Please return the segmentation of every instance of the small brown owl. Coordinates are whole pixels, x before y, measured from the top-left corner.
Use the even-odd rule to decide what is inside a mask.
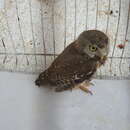
[[[88,30],[90,31],[85,31],[81,33],[77,39],[67,47],[66,48],[53,62],[50,67],[40,74],[38,78],[35,82],[36,85],[41,86],[48,84],[50,84],[54,89],[55,87],[55,91],[58,92],[70,89],[77,88],[77,87],[86,92],[88,92],[91,94],[92,94],[90,90],[87,87],[91,84],[90,82],[92,78],[92,77],[98,68],[99,67],[105,63],[109,50],[109,40],[107,36],[102,32],[97,30]]]

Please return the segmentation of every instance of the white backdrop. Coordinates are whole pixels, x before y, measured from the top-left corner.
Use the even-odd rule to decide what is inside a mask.
[[[130,0],[0,0],[0,69],[8,71],[17,71],[29,73],[38,73],[48,67],[57,55],[69,44],[83,31],[87,29],[98,29],[103,31],[109,36],[110,40],[110,52],[108,60],[106,65],[100,69],[97,73],[97,77],[102,78],[114,77],[117,78],[119,77],[124,78],[130,78],[130,28],[129,24],[130,22]],[[120,49],[116,46],[120,44],[125,44],[125,49]]]

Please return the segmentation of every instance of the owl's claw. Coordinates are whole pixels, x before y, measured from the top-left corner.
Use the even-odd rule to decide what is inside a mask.
[[[88,89],[88,88],[83,86],[79,86],[79,88],[83,91],[92,95],[94,94]]]
[[[94,94],[87,88],[91,85],[95,85],[93,83],[86,81],[82,83],[77,86],[83,91],[92,95]]]

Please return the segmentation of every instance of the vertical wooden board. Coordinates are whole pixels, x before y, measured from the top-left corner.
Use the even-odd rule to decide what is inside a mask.
[[[55,43],[55,48],[56,54],[58,54],[62,52],[64,48],[64,44],[65,32],[65,4],[64,0],[60,1],[59,0],[55,0],[54,3],[54,13],[53,11],[54,15],[54,29]]]
[[[39,73],[44,70],[45,70],[45,66],[43,65],[42,60],[44,57],[40,55],[38,55],[36,56],[37,60],[37,65],[35,73]]]
[[[43,1],[44,0],[39,0],[37,4],[38,4],[40,11],[39,9],[40,13],[39,11],[39,17],[40,23],[41,24],[37,23],[39,27],[37,33],[39,39],[38,40],[36,36],[36,40],[40,41],[38,42],[39,46],[36,50],[36,53],[39,55],[44,54],[44,56],[39,56],[41,57],[41,61],[42,65],[46,66],[46,61],[47,47],[47,42],[45,40],[45,30],[46,24],[45,19],[47,18],[48,20],[48,13],[50,12],[47,12],[46,5],[48,5],[48,3]],[[33,40],[35,36],[33,33]],[[35,20],[36,15],[34,18],[34,22]],[[36,47],[38,46],[37,44]],[[37,59],[36,57],[35,59]],[[37,31],[37,28],[36,29]]]
[[[4,66],[5,70],[11,71],[15,71],[17,66],[16,61],[16,57],[13,55],[7,55],[7,57],[4,62]]]
[[[44,28],[44,38],[46,46],[46,53],[51,54],[55,53],[54,52],[54,48],[53,47],[54,43],[53,36],[53,29],[52,18],[53,20],[52,14],[53,2],[50,0],[46,0],[48,1],[44,1],[42,2],[43,10],[43,14],[42,12],[43,16],[43,22],[44,26],[43,24]]]
[[[40,44],[42,44],[42,46],[41,46],[42,48],[41,48],[42,50],[41,50],[41,53],[46,54],[46,43],[45,43],[45,37],[44,34],[45,34],[45,27],[46,26],[44,22],[46,15],[48,14],[48,12],[46,12],[46,9],[45,6],[46,4],[43,2],[43,0],[39,0],[39,4],[40,4],[40,20],[41,20],[40,25],[41,25],[41,32],[39,33],[39,37],[41,42]],[[40,30],[39,31],[40,31]]]
[[[35,67],[36,65],[35,69],[37,69],[34,71],[37,71],[38,64],[39,62],[39,58],[38,60],[36,54],[40,54],[43,53],[43,40],[42,35],[43,37],[42,31],[42,27],[41,14],[42,16],[41,12],[42,14],[41,9],[41,2],[36,0],[30,0],[28,1],[29,5],[29,9],[30,21],[30,26],[31,30],[32,42],[31,40],[33,48],[33,49],[31,53],[32,53],[34,58],[35,58],[35,65],[36,63]]]
[[[26,68],[28,68],[29,64],[25,57],[26,56],[20,55],[17,56],[18,60],[16,71],[24,72],[28,72]]]
[[[96,23],[97,17],[96,18],[97,10],[97,6],[98,8],[97,4],[98,0],[88,0],[88,16],[87,25],[88,23],[87,28],[88,30],[93,29],[97,28],[96,27]]]
[[[128,20],[126,20],[130,17],[128,17],[129,11],[129,4],[130,4],[129,0],[124,1],[122,0],[121,1],[120,5],[121,3],[120,14],[119,24],[117,37],[116,46],[114,52],[114,57],[120,57],[122,52],[122,50],[117,47],[117,45],[122,44],[124,44],[126,42],[125,39],[126,32],[127,26],[128,22],[127,24]]]
[[[129,10],[129,15],[128,24],[128,28],[126,38],[129,42],[130,40],[130,12]],[[130,9],[130,8],[129,7],[129,9]]]
[[[41,3],[42,4],[40,1],[34,0],[29,0],[30,16],[31,27],[32,37],[33,46],[34,50],[33,48],[33,53],[43,53],[43,40],[42,36],[43,38],[42,29],[42,22],[44,21],[41,21],[41,16],[43,12],[42,13],[41,5],[42,7]]]
[[[52,21],[51,18],[46,18],[44,19],[45,27],[45,34],[44,32],[46,46],[46,53],[49,54],[53,54],[54,53],[53,44],[53,38],[52,40],[53,34],[51,22]]]
[[[30,72],[35,73],[37,69],[37,65],[35,59],[35,55],[29,55],[27,56],[28,58],[28,65],[27,63],[26,67],[24,71],[26,72]]]
[[[122,77],[122,76],[127,77],[128,75],[128,64],[130,64],[126,61],[129,61],[124,59],[122,60],[122,64],[120,64],[120,58],[115,58],[114,57],[113,62],[111,69],[112,71],[111,76]]]
[[[66,45],[70,44],[74,39],[75,38],[74,33],[75,35],[75,0],[69,1],[71,0],[66,0]]]
[[[121,78],[126,77],[128,77],[130,74],[130,60],[128,59],[124,59],[123,58],[122,63],[119,67],[120,74]]]
[[[0,53],[5,53],[6,51],[5,44],[3,39],[0,39]],[[0,37],[2,38],[1,35]]]
[[[16,7],[16,1],[14,0],[6,0],[5,3],[5,21],[6,19],[5,23],[7,24],[8,32],[10,36],[8,37],[5,38],[8,39],[10,37],[10,41],[6,41],[6,43],[10,49],[7,49],[8,52],[16,53],[14,51],[16,48],[16,52],[24,52],[23,45],[21,38],[19,27],[17,14]]]
[[[108,11],[109,13],[108,7],[109,9],[109,1],[107,0],[98,0],[97,3],[97,7],[96,20],[97,18],[96,23],[96,29],[100,30],[106,33],[107,24],[108,20],[108,15],[109,15]],[[102,77],[101,76],[104,75],[104,71],[102,70],[102,66],[101,69],[100,67],[97,73],[97,75],[100,75],[101,79]]]
[[[106,33],[107,23],[108,21],[109,23],[108,18],[110,14],[109,11],[110,13],[109,8],[109,0],[98,0],[97,3],[98,1],[97,5],[98,3],[97,8],[97,24],[96,28]]]
[[[5,10],[4,9],[0,9],[0,38],[2,38],[2,33],[4,33],[7,29],[5,21]]]
[[[1,9],[0,12],[0,36],[2,44],[1,43],[2,47],[4,43],[4,46],[8,47],[7,46],[11,49],[7,49],[8,52],[14,52],[14,46],[13,48],[14,42],[13,44],[11,37],[12,39],[10,32],[7,22],[7,19],[5,15],[6,15],[6,11],[3,9]],[[2,53],[4,51],[6,50],[3,48],[1,48]],[[6,43],[10,42],[9,43],[9,44]]]
[[[85,19],[86,25],[86,30],[88,30],[88,0],[84,0],[86,1],[86,10],[85,13],[86,11],[85,17],[86,15],[86,21]]]
[[[130,41],[127,41],[125,44],[125,46],[123,56],[122,58],[129,57],[130,59]],[[123,51],[123,50],[122,49],[122,51]]]
[[[121,56],[124,57],[130,57],[130,3],[129,5],[128,13],[127,24],[126,31],[125,40],[124,45],[125,43],[125,47],[126,48],[122,49],[122,53]],[[130,0],[128,1],[130,2]]]
[[[115,72],[111,74],[113,75],[111,76],[115,76],[120,77],[121,75],[121,73],[119,67],[120,59],[116,59],[116,57],[113,62],[112,68],[112,72]]]
[[[32,35],[31,28],[32,30],[30,16],[30,11],[29,0],[15,0],[16,4],[16,11],[18,20],[20,35],[21,39],[21,43],[23,46],[24,51],[27,53],[34,53],[34,48],[33,48],[34,46],[33,45],[34,43],[32,39]]]
[[[2,9],[0,11],[0,52],[1,54],[5,53],[5,56],[8,51],[8,53],[11,52],[15,53],[14,47],[12,46],[13,44],[12,42],[10,32],[9,34],[9,30],[6,20],[5,15],[5,11],[6,10]],[[11,43],[12,43],[12,44],[7,44],[8,42]]]
[[[5,58],[5,55],[0,55],[0,60],[1,58],[0,63],[0,71],[3,71],[5,68],[5,64],[3,62]]]
[[[127,59],[128,66],[128,70],[126,71],[128,71],[128,75],[127,79],[130,79],[130,59]]]
[[[117,0],[111,0],[110,7],[110,11],[114,12],[109,16],[108,31],[107,33],[110,39],[110,51],[109,56],[113,56],[112,55],[114,49],[114,45],[115,45],[117,41],[116,42],[119,26],[120,14],[119,16],[120,10],[119,11],[120,5],[120,0],[118,3]]]
[[[80,33],[86,30],[86,16],[87,18],[86,13],[86,1],[84,0],[76,0],[76,39]]]
[[[8,50],[10,50],[10,48],[9,44],[11,44],[13,49],[13,52],[11,52],[12,56],[13,54],[15,58],[15,62],[17,60],[17,56],[15,56],[19,53],[24,55],[22,56],[26,59],[25,66],[28,61],[26,54],[25,56],[26,50],[26,48],[24,39],[22,29],[26,29],[23,27],[21,27],[20,18],[21,18],[23,17],[19,17],[20,10],[17,8],[21,8],[17,5],[23,6],[21,5],[25,2],[23,0],[20,4],[18,0],[14,0],[10,1],[10,0],[5,2],[5,13],[6,23],[8,28],[8,32],[10,36],[10,41],[6,42],[6,44],[8,49],[6,49],[8,53]],[[6,64],[8,65],[8,68],[12,66],[11,61],[10,64]],[[24,12],[24,6],[22,9],[22,12]],[[28,16],[24,17],[24,19],[28,18],[26,17]],[[28,26],[25,27],[28,29]],[[14,70],[16,70],[15,67]],[[26,5],[25,8],[26,10]],[[30,37],[29,35],[28,37]],[[7,38],[8,40],[8,37]]]
[[[66,38],[67,40],[66,35],[66,29],[67,27],[66,28],[67,25],[66,23],[67,15],[66,16],[67,9],[66,5],[67,6],[66,0],[64,0],[64,50],[66,47]]]

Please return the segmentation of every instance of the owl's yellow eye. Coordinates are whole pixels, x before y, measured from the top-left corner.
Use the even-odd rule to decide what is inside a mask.
[[[93,52],[97,51],[97,47],[93,45],[89,45],[89,50]]]

